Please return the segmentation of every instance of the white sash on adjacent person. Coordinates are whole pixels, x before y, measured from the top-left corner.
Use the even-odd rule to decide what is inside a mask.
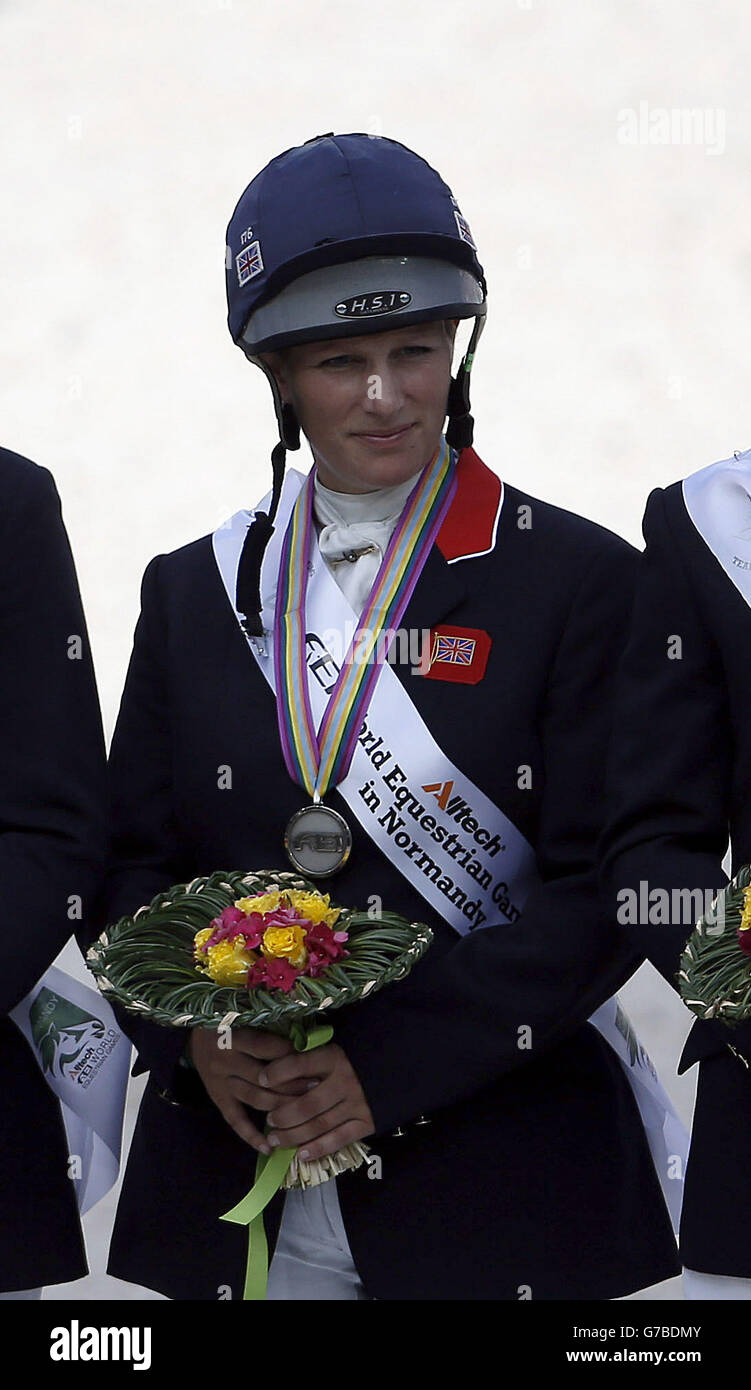
[[[26,1038],[51,1089],[60,1102],[68,1142],[69,1175],[75,1183],[79,1210],[83,1215],[112,1188],[118,1177],[122,1128],[132,1046],[120,1028],[109,1004],[99,993],[53,965],[28,994],[10,1013],[11,1018]]]
[[[426,901],[457,933],[519,919],[528,892],[539,880],[533,848],[509,818],[441,751],[388,661],[378,679],[348,773],[336,788],[364,829]],[[679,1218],[688,1136],[615,997],[599,1008],[589,1020],[616,1051],[629,1079],[644,1124],[652,1155],[675,1228]],[[315,546],[311,555],[306,605],[310,707],[318,727],[357,618]],[[273,534],[265,552],[261,575],[262,620],[267,639],[247,638],[261,671],[275,692],[273,626],[280,550],[289,517],[305,475],[289,469],[285,477]],[[212,538],[215,558],[232,608],[240,624],[235,604],[238,561],[253,514],[242,510],[217,529]]]
[[[688,513],[694,525],[718,561],[747,603],[751,606],[751,449],[732,458],[714,463],[686,478],[682,484],[683,496]]]

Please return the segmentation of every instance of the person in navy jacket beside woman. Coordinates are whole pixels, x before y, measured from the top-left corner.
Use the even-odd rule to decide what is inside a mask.
[[[751,726],[748,719],[748,653],[751,642],[751,548],[748,525],[751,496],[751,450],[713,464],[649,495],[643,525],[646,548],[640,563],[632,625],[619,673],[608,785],[608,820],[601,847],[605,909],[621,922],[624,941],[645,954],[677,990],[680,956],[698,917],[728,880],[722,864],[730,846],[732,874],[751,861]],[[678,1063],[681,1074],[698,1063],[699,1071],[680,1234],[686,1297],[704,1299],[751,1298],[751,1243],[748,1218],[747,1175],[751,1167],[751,1021],[730,1029],[715,1020],[696,1019]],[[655,889],[653,903],[668,902],[670,909],[643,911]]]
[[[88,1270],[61,1108],[22,1032],[10,1016],[44,973],[75,929],[83,934],[89,901],[100,888],[107,858],[105,752],[93,666],[74,564],[53,476],[47,469],[12,451],[0,448],[0,657],[0,917],[3,927],[3,960],[0,975],[0,1052],[5,1080],[0,1093],[0,1297],[12,1299],[41,1297],[41,1287],[81,1278]]]

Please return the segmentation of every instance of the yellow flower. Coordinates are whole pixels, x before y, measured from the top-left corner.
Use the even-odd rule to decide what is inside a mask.
[[[314,924],[324,921],[332,927],[340,915],[341,909],[329,907],[330,897],[316,892],[307,892],[300,890],[291,890],[288,894],[293,906],[307,919]]]
[[[296,925],[272,927],[266,929],[261,945],[261,949],[264,955],[271,958],[280,957],[287,959],[292,966],[299,967],[305,964],[307,957],[304,928]]]
[[[256,953],[244,947],[242,936],[229,941],[223,941],[209,948],[206,953],[206,965],[201,968],[218,984],[228,986],[241,986],[245,984],[249,968],[257,959]]]
[[[748,930],[751,926],[751,885],[745,889],[744,895],[742,912],[739,930]]]
[[[194,954],[195,958],[201,960],[205,959],[206,953],[204,948],[207,941],[213,934],[213,927],[207,927],[196,934],[194,941]]]
[[[273,911],[282,906],[293,906],[308,920],[314,924],[324,921],[332,927],[340,915],[341,909],[330,907],[330,897],[316,892],[291,889],[282,891],[276,890],[254,897],[244,898],[235,901],[234,906],[244,913],[258,912],[262,914]]]
[[[274,910],[279,907],[282,895],[280,891],[276,890],[252,897],[245,897],[235,901],[234,906],[240,911],[246,914],[254,912],[263,913]]]

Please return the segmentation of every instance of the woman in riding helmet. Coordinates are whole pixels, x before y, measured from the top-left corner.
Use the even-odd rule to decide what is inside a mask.
[[[181,1299],[243,1298],[244,1230],[219,1219],[251,1186],[254,1151],[294,1145],[314,1159],[361,1139],[379,1159],[309,1190],[275,1194],[264,1214],[270,1256],[269,1299],[614,1299],[679,1272],[674,1237],[660,1185],[669,1155],[650,1151],[632,1086],[635,1048],[613,993],[635,966],[598,910],[596,859],[613,672],[629,615],[636,552],[610,531],[509,486],[473,452],[468,378],[486,312],[486,283],[468,223],[442,177],[418,155],[392,139],[326,134],[277,156],[245,189],[228,227],[226,269],[231,337],[270,380],[279,428],[269,496],[204,537],[150,563],[110,763],[115,851],[100,921],[129,913],[167,886],[223,867],[297,869],[345,905],[392,910],[432,926],[434,942],[406,980],[331,1015],[335,1040],[306,1054],[259,1030],[235,1029],[229,1050],[205,1029],[165,1029],[121,1015],[150,1077],[141,1105],[112,1240],[109,1272]],[[350,659],[362,632],[386,634],[373,662]],[[284,468],[303,432],[313,456],[309,473]],[[470,345],[452,378],[455,327],[471,319]],[[287,660],[296,615],[302,660]]]

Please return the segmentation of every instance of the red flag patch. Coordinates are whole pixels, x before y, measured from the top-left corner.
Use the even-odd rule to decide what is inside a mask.
[[[445,625],[440,625],[430,631],[430,636],[421,664],[421,674],[428,678],[470,684],[476,684],[484,677],[491,645],[491,638],[485,630]]]

